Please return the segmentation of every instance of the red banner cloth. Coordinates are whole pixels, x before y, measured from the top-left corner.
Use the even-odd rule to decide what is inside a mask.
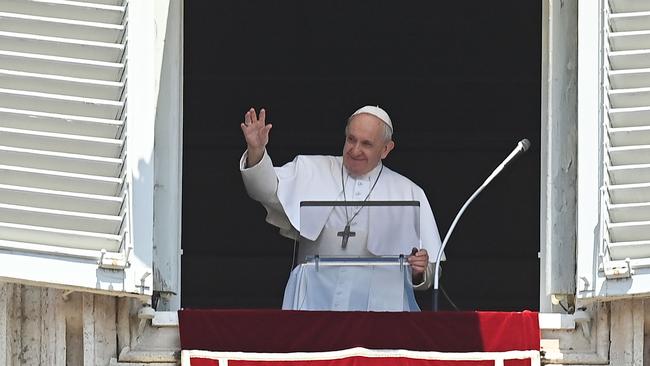
[[[259,352],[265,353],[308,352],[337,351],[356,347],[379,350],[386,349],[399,349],[415,351],[460,352],[494,352],[540,350],[540,333],[537,313],[533,312],[341,312],[262,310],[212,310],[184,309],[179,311],[179,321],[181,349],[187,350]],[[348,365],[363,366],[364,362],[356,361]]]
[[[488,360],[474,361],[458,360],[460,361],[440,360],[427,360],[404,358],[379,358],[351,357],[342,359],[328,360],[292,361],[293,360],[273,361],[268,361],[228,360],[228,366],[330,366],[494,366],[494,361]],[[203,358],[191,358],[191,366],[220,366],[219,360]],[[509,366],[530,365],[529,361],[517,360],[506,360],[503,366]]]

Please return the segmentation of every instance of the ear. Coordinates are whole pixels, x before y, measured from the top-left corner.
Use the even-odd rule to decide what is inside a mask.
[[[381,157],[382,160],[386,158],[390,152],[394,149],[395,145],[394,141],[391,140],[385,145],[382,152]]]

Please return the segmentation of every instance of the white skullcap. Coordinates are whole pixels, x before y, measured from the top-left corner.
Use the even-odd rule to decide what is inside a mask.
[[[386,111],[381,108],[377,106],[364,106],[353,113],[350,117],[350,119],[355,116],[359,114],[365,113],[370,114],[378,118],[382,121],[388,126],[390,127],[391,131],[393,131],[393,127],[392,122],[389,116]]]

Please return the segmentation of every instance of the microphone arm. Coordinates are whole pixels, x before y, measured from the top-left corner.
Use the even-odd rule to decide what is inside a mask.
[[[446,234],[440,249],[437,254],[435,265],[433,287],[433,296],[432,311],[438,311],[439,285],[439,279],[441,259],[442,255],[450,237],[461,216],[469,205],[492,180],[513,160],[519,155],[528,150],[530,146],[530,141],[527,139],[521,139],[515,148],[498,167],[494,170],[477,190],[471,195],[458,212]]]

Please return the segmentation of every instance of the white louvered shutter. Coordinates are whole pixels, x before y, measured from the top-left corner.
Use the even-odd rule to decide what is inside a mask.
[[[150,291],[144,286],[129,280],[128,271],[137,270],[146,277],[151,265],[134,259],[134,245],[130,229],[132,201],[131,196],[131,168],[127,163],[127,141],[128,131],[126,82],[128,70],[128,8],[125,0],[0,0],[0,278],[57,286],[148,295]],[[140,252],[152,249],[137,248]]]
[[[601,43],[602,66],[600,78],[602,86],[601,97],[602,145],[600,227],[596,282],[595,290],[590,296],[602,298],[650,293],[650,1],[610,0],[603,2],[603,27]]]

